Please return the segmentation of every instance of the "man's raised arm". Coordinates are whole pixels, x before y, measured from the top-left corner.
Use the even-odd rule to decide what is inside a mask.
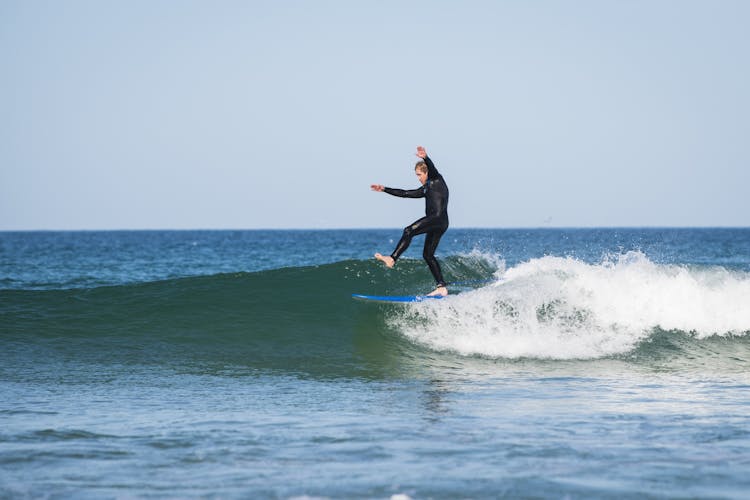
[[[417,146],[417,151],[416,155],[420,158],[423,159],[428,169],[428,178],[434,178],[440,175],[437,169],[431,159],[427,155],[425,148],[421,146]]]

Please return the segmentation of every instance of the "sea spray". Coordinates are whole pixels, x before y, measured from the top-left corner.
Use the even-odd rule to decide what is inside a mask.
[[[698,268],[654,263],[641,253],[635,251],[608,257],[596,265],[575,259],[549,256],[529,260],[506,270],[497,282],[477,290],[466,292],[436,303],[423,303],[392,311],[388,318],[389,324],[411,339],[437,350],[454,351],[461,354],[505,358],[588,359],[627,353],[658,329],[683,332],[701,340],[711,336],[744,335],[750,331],[750,273],[730,270],[718,266]]]

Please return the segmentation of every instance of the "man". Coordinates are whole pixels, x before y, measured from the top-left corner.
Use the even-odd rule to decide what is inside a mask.
[[[390,188],[375,184],[371,185],[372,190],[406,198],[426,198],[426,216],[419,219],[404,229],[403,234],[394,251],[389,257],[376,253],[375,258],[383,262],[387,267],[392,268],[400,256],[409,246],[414,235],[425,234],[425,239],[423,256],[437,284],[436,288],[429,296],[437,295],[446,296],[448,292],[439,264],[434,254],[441,238],[447,229],[449,224],[447,209],[449,193],[448,188],[443,178],[427,155],[424,147],[418,146],[416,155],[423,160],[415,164],[415,173],[423,187],[412,190],[406,190]]]

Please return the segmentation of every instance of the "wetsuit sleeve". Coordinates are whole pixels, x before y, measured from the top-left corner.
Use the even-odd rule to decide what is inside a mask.
[[[385,187],[384,192],[394,196],[408,198],[421,198],[425,196],[424,189],[420,188],[412,190],[407,190]]]
[[[427,156],[425,156],[424,161],[427,166],[428,170],[428,178],[432,179],[436,178],[440,175],[437,169],[431,159]]]

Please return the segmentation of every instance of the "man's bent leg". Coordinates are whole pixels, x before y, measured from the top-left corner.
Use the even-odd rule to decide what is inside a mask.
[[[391,257],[395,262],[410,245],[413,236],[427,232],[429,229],[429,219],[425,217],[416,221],[404,229],[402,236],[391,255]]]

